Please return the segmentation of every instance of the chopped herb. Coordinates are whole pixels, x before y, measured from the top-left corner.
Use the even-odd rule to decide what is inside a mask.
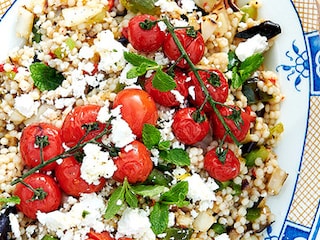
[[[0,203],[11,204],[20,204],[20,198],[17,196],[11,196],[13,197],[4,198],[0,198]]]
[[[247,213],[246,217],[248,221],[252,222],[259,218],[261,214],[261,209],[259,208],[249,208],[248,210],[247,208]]]
[[[190,164],[190,159],[188,154],[185,150],[177,148],[176,148],[165,151],[161,151],[160,153],[160,157],[164,160],[169,163],[172,163],[178,166],[189,166]]]
[[[153,207],[153,208],[150,214],[150,218],[151,228],[156,235],[163,233],[166,229],[168,225],[169,219],[169,207],[168,205],[157,202],[156,203]]]
[[[161,137],[160,131],[154,126],[150,124],[144,124],[143,128],[142,135],[143,142],[148,149],[150,149],[158,145],[160,141]]]
[[[36,62],[32,64],[31,63],[30,68],[31,76],[34,82],[34,85],[41,91],[49,90],[53,90],[60,86],[63,80],[65,79],[63,75],[55,69],[48,66],[43,63],[39,62]]]
[[[82,218],[84,218],[89,214],[91,213],[86,210],[85,209],[82,213]]]

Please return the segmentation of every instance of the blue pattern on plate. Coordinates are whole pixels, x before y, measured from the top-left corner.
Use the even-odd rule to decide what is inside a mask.
[[[293,50],[285,52],[287,57],[291,63],[292,64],[282,64],[278,66],[277,65],[276,71],[280,71],[280,69],[289,72],[287,76],[287,81],[291,81],[293,80],[295,88],[297,91],[301,91],[299,88],[300,83],[304,80],[308,80],[310,73],[309,75],[310,69],[309,60],[307,50],[302,50],[302,52],[296,44],[295,45],[296,40],[295,39],[292,43],[292,49]]]
[[[307,45],[309,54],[310,64],[310,71],[311,77],[310,75],[311,83],[311,94],[314,95],[320,95],[320,37],[319,32],[314,32],[306,34]]]

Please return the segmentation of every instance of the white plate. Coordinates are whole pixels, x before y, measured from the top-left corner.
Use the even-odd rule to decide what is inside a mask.
[[[294,195],[296,184],[298,179],[306,134],[308,121],[309,101],[309,93],[310,93],[308,76],[309,72],[306,61],[308,62],[307,54],[307,49],[301,24],[292,2],[288,0],[269,0],[262,3],[263,5],[260,11],[260,17],[279,23],[282,29],[282,33],[278,38],[267,56],[267,68],[271,70],[277,71],[280,79],[282,92],[285,96],[285,100],[282,105],[281,110],[281,116],[280,121],[285,125],[285,131],[279,144],[276,150],[279,158],[279,164],[289,175],[281,192],[278,196],[272,197],[268,199],[272,212],[276,214],[276,222],[267,229],[265,236],[265,240],[278,239],[308,239],[293,237],[287,228],[288,215]],[[23,39],[18,39],[15,35],[15,28],[18,5],[22,4],[23,0],[17,0],[1,19],[0,26],[0,32],[5,33],[6,38],[2,37],[1,43],[0,60],[4,58],[8,53],[12,49],[23,44]]]

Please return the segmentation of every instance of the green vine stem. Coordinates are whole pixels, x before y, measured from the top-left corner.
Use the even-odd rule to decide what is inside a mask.
[[[181,55],[187,62],[191,70],[192,70],[196,77],[206,97],[206,100],[209,102],[215,113],[218,117],[226,131],[226,132],[232,139],[237,146],[241,145],[235,136],[232,132],[219,111],[216,105],[224,105],[220,103],[213,100],[208,91],[198,72],[198,69],[193,63],[189,57],[177,36],[174,32],[175,28],[166,17],[163,17],[162,20],[166,25],[168,30],[181,53]]]

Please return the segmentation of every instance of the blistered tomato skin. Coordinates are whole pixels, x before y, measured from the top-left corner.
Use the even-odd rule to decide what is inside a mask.
[[[41,154],[40,147],[36,143],[36,138],[41,138],[43,139],[47,137],[47,140],[45,140],[48,144],[44,146],[42,150],[43,160],[46,161],[64,152],[61,135],[61,130],[53,125],[46,123],[35,123],[30,125],[29,125],[23,130],[20,141],[20,151],[22,158],[27,166],[31,168],[35,167],[41,163]],[[57,165],[54,161],[40,170],[45,171],[53,170]]]
[[[196,37],[189,36],[186,31],[186,29],[178,29],[174,31],[182,45],[189,57],[193,64],[197,64],[202,58],[204,54],[205,48],[205,47],[204,41],[202,36],[198,31]],[[181,53],[174,40],[171,34],[167,34],[162,47],[165,54],[170,60],[175,61],[179,59],[181,55]],[[178,62],[177,66],[184,69],[188,69],[189,65],[185,59],[182,59]]]
[[[227,151],[225,158],[225,162],[223,164],[219,159],[216,152],[218,150],[215,148],[207,152],[207,153],[204,158],[204,167],[205,169],[211,177],[221,182],[223,182],[231,180],[238,176],[240,171],[240,163],[238,159],[235,155],[230,149],[228,149],[224,150]]]
[[[118,93],[114,100],[113,105],[113,109],[121,105],[121,113],[122,117],[128,124],[134,134],[140,139],[142,135],[142,131],[144,124],[148,123],[149,124],[156,125],[158,118],[158,113],[156,105],[154,101],[150,95],[146,91],[139,89],[124,89]]]
[[[132,184],[140,182],[144,182],[147,178],[152,170],[153,166],[152,160],[151,160],[149,151],[147,149],[141,142],[135,140],[128,146],[122,149],[118,156],[113,160],[117,167],[117,169],[114,174],[113,177],[116,181],[123,182],[126,177],[128,182]]]
[[[144,85],[145,89],[157,103],[163,106],[170,107],[175,107],[180,106],[181,102],[177,100],[177,96],[171,91],[163,92],[153,87],[152,82],[154,75],[153,73],[153,75],[145,80],[145,84]],[[174,75],[174,79],[176,83],[176,88],[173,90],[178,92],[176,93],[185,99],[186,99],[188,95],[188,90],[187,75],[180,70],[176,69],[175,68]]]
[[[198,71],[199,74],[210,95],[214,101],[218,102],[223,103],[225,102],[228,96],[228,92],[229,88],[228,83],[222,72],[218,70],[210,70],[206,71]],[[189,75],[191,78],[190,84],[194,87],[194,96],[190,96],[190,102],[194,104],[195,106],[200,107],[205,100],[205,95],[199,82],[193,72],[190,72]],[[209,102],[204,105],[204,112],[212,112],[213,110]]]
[[[145,14],[143,15],[139,15],[135,16],[129,21],[128,26],[127,32],[129,41],[132,45],[137,51],[146,52],[153,52],[159,49],[162,45],[165,38],[165,32],[161,30],[157,23],[156,23],[149,29],[145,29],[141,27],[141,23],[142,23],[146,20],[155,21],[158,19],[157,18],[151,15]]]
[[[237,140],[239,142],[243,141],[248,133],[250,128],[250,123],[255,119],[251,117],[250,112],[242,110],[237,107],[233,106],[220,106],[222,107],[217,107],[227,125]],[[212,113],[210,120],[211,125],[214,137],[221,140],[225,137],[226,142],[230,142],[230,143],[234,142],[230,135],[224,136],[226,135],[226,131],[220,120],[216,114]],[[234,120],[230,117],[233,113],[233,111],[240,111],[240,121],[237,126]]]
[[[201,114],[204,118],[204,120],[200,122],[195,121],[193,114],[195,114],[196,110],[196,108],[185,108],[178,110],[175,114],[173,118],[172,130],[177,139],[183,143],[188,145],[192,145],[203,140],[209,132],[210,128],[210,126],[209,122],[204,113],[205,112],[201,112]]]
[[[79,162],[73,157],[70,157],[63,159],[62,163],[57,166],[55,172],[56,177],[61,189],[67,194],[75,197],[79,197],[81,193],[91,193],[100,191],[105,185],[106,181],[102,176],[98,185],[92,184],[88,184],[85,180],[81,178],[81,169],[80,171],[81,166]]]
[[[72,147],[78,144],[85,134],[87,130],[82,126],[85,124],[99,123],[98,124],[98,129],[90,132],[82,141],[83,142],[87,141],[93,138],[103,131],[106,125],[101,123],[97,122],[97,118],[99,111],[101,107],[97,105],[86,105],[82,106],[78,106],[74,108],[71,112],[69,112],[64,121],[62,127],[62,134],[63,140],[68,147]]]
[[[36,219],[36,214],[38,210],[45,213],[57,210],[61,203],[62,194],[60,189],[58,185],[53,178],[45,174],[39,173],[35,173],[24,179],[24,182],[30,186],[35,189],[42,189],[47,195],[42,199],[37,199],[33,200],[34,194],[29,188],[21,183],[18,183],[14,191],[14,195],[20,197],[20,204],[16,205],[17,209],[25,214],[28,218]]]

